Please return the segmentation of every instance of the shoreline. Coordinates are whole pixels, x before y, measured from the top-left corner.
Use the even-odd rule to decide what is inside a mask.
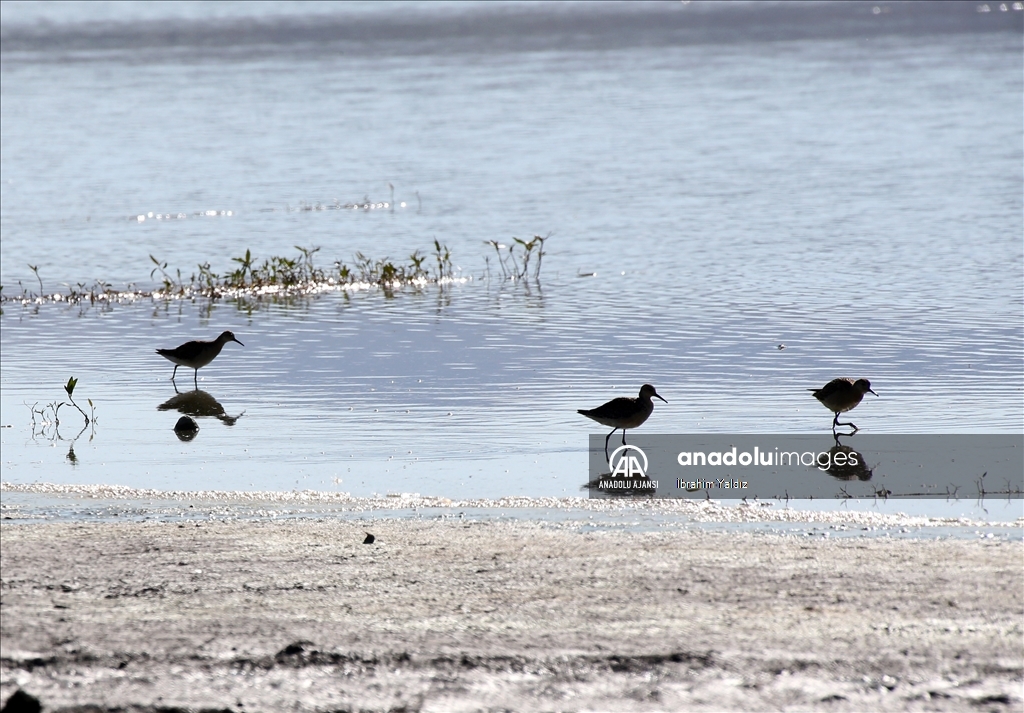
[[[817,538],[746,532],[707,532],[696,529],[631,532],[598,523],[585,528],[530,521],[417,520],[382,517],[368,522],[331,519],[159,522],[2,524],[3,612],[0,696],[4,702],[19,686],[53,711],[78,709],[155,711],[169,708],[308,711],[363,710],[760,710],[764,709],[891,710],[1020,710],[1023,663],[1024,577],[1021,542],[978,539]],[[373,531],[375,543],[363,545],[364,530]]]
[[[865,501],[792,501],[793,507],[788,502],[762,501],[633,498],[595,499],[584,497],[518,497],[454,499],[440,496],[424,496],[417,493],[391,493],[371,497],[353,496],[346,492],[305,490],[281,491],[199,491],[143,489],[114,485],[63,484],[45,483],[18,484],[0,481],[0,496],[4,496],[2,519],[24,521],[87,521],[162,518],[262,519],[280,517],[334,517],[349,518],[370,514],[386,517],[388,513],[404,516],[429,514],[441,517],[471,513],[478,517],[506,516],[527,520],[556,521],[577,512],[581,517],[627,515],[679,518],[694,524],[799,524],[880,529],[933,528],[1024,528],[1024,515],[1012,520],[994,520],[957,516],[912,515],[900,512],[887,513],[861,509],[846,509],[851,502],[862,507]],[[41,502],[91,504],[93,509],[88,517],[41,515],[19,501],[22,497],[29,502],[35,497],[37,511]],[[885,505],[899,507],[899,501],[881,502]],[[806,507],[809,502],[820,505],[816,508]]]

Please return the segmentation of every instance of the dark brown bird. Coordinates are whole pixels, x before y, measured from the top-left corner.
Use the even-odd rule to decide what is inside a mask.
[[[217,357],[226,343],[232,341],[244,346],[240,341],[236,339],[231,331],[224,331],[217,339],[210,341],[193,341],[187,342],[174,349],[157,349],[156,352],[175,364],[172,381],[174,380],[178,366],[184,366],[195,370],[194,377],[195,385],[198,390],[197,377],[198,369],[207,365]]]
[[[643,424],[650,416],[654,408],[652,397],[668,402],[657,394],[655,387],[649,384],[644,384],[641,388],[637,398],[623,397],[616,398],[596,408],[589,410],[579,409],[579,413],[603,425],[612,427],[612,431],[606,436],[605,453],[607,454],[609,440],[616,430],[622,429],[622,443],[626,446],[625,435],[626,429],[636,428]]]
[[[869,392],[878,396],[871,388],[870,382],[866,379],[836,378],[820,389],[807,389],[827,408],[835,414],[832,427],[833,433],[838,426],[851,426],[855,432],[860,429],[852,422],[840,423],[838,420],[840,413],[850,411],[860,403],[864,395]]]

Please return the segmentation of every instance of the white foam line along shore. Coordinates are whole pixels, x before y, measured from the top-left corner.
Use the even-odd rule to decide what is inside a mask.
[[[646,513],[662,515],[678,514],[695,523],[812,523],[881,528],[975,527],[1024,527],[1024,516],[1010,522],[979,521],[963,517],[932,517],[842,509],[842,501],[836,501],[836,511],[786,509],[785,503],[766,501],[725,503],[713,500],[653,499],[627,500],[592,499],[581,497],[506,497],[495,499],[454,499],[409,493],[398,493],[372,497],[355,497],[347,493],[306,490],[298,491],[181,491],[134,488],[114,485],[59,484],[44,483],[17,484],[0,482],[0,492],[91,501],[106,500],[132,502],[139,504],[184,504],[306,507],[314,516],[318,507],[329,508],[333,512],[378,512],[438,509],[456,512],[468,509],[498,511],[547,510],[558,512],[575,510],[584,513]],[[7,517],[19,510],[18,506],[5,506]]]

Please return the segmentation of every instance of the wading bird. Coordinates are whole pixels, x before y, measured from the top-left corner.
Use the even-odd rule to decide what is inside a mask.
[[[649,384],[644,384],[640,389],[638,397],[634,398],[626,397],[616,398],[596,408],[589,410],[578,409],[579,413],[603,425],[612,427],[612,431],[606,436],[605,453],[607,454],[609,440],[616,430],[622,429],[622,443],[626,446],[625,435],[626,429],[635,429],[644,423],[652,413],[654,408],[652,397],[668,402],[657,394],[655,387]]]
[[[174,381],[178,366],[182,366],[195,369],[194,382],[198,390],[197,377],[198,369],[207,365],[217,357],[226,343],[232,341],[244,346],[230,331],[224,331],[217,339],[210,341],[193,341],[187,342],[174,349],[157,349],[156,352],[175,364],[172,381]]]
[[[820,389],[807,389],[827,408],[835,414],[832,428],[834,433],[838,426],[851,426],[855,432],[860,429],[852,422],[840,423],[838,420],[840,413],[850,411],[860,403],[864,395],[869,392],[878,396],[871,388],[870,382],[866,379],[835,378]]]

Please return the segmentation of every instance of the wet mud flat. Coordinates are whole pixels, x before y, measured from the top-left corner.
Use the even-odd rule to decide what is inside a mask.
[[[2,640],[0,704],[20,689],[40,700],[45,711],[198,711],[725,710],[946,710],[1021,711],[1024,664],[1024,547],[1019,540],[834,538],[702,530],[639,532],[528,521],[386,520],[358,523],[329,520],[3,524],[2,529]],[[363,544],[366,528],[376,536],[373,544]]]

